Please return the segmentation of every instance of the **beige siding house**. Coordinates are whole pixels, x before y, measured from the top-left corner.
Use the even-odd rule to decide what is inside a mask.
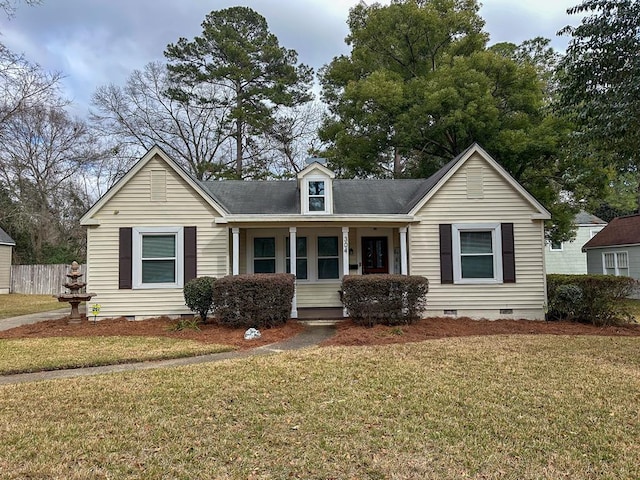
[[[294,319],[305,309],[341,308],[339,292],[343,276],[382,273],[424,275],[431,281],[426,316],[465,316],[490,319],[505,318],[543,319],[546,300],[543,221],[551,215],[478,145],[473,145],[428,179],[398,180],[338,180],[321,159],[311,159],[295,181],[198,181],[185,172],[158,147],[154,147],[124,177],[81,218],[88,235],[88,289],[98,295],[102,317],[125,316],[138,319],[160,315],[190,314],[184,303],[182,288],[185,282],[197,276],[221,276],[248,273],[290,272],[296,274],[296,294],[291,308]]]
[[[0,294],[6,294],[10,293],[11,281],[12,250],[16,243],[13,240],[5,231],[0,228]]]

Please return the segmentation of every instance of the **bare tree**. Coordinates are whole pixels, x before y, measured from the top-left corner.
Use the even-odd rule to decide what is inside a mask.
[[[95,160],[94,143],[85,124],[79,120],[73,119],[60,107],[46,105],[38,105],[20,109],[5,121],[0,132],[0,143],[4,146],[0,151],[0,187],[6,200],[2,214],[3,219],[11,224],[14,230],[28,232],[25,238],[29,245],[22,245],[23,251],[29,251],[30,261],[45,262],[51,259],[51,249],[67,249],[70,255],[81,257],[84,232],[77,227],[77,220],[89,204],[89,199],[79,187],[84,168]]]
[[[25,109],[37,104],[55,104],[62,107],[64,103],[59,96],[59,82],[62,74],[45,72],[39,65],[31,63],[23,56],[14,53],[0,43],[0,127],[14,115]]]
[[[232,138],[224,124],[228,118],[228,107],[214,107],[199,100],[214,95],[210,90],[216,87],[208,85],[193,87],[189,96],[182,99],[169,98],[166,92],[172,86],[164,63],[148,63],[143,69],[132,72],[124,87],[110,85],[99,87],[93,95],[92,104],[95,108],[90,117],[96,129],[102,136],[114,139],[115,143],[112,147],[115,157],[130,159],[116,163],[120,165],[129,163],[156,144],[163,148],[189,171],[199,179],[224,176],[224,172],[232,167],[228,149]]]

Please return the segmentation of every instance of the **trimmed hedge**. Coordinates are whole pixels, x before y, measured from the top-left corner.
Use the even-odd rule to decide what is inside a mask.
[[[428,280],[421,276],[413,276],[381,274],[377,275],[349,276],[343,277],[342,288],[343,302],[352,320],[359,325],[372,326],[376,324],[390,325],[398,325],[409,324],[419,319],[426,306],[426,295],[428,291]]]
[[[631,315],[626,309],[622,300],[637,292],[640,285],[638,281],[630,277],[605,275],[576,275],[548,274],[547,279],[547,288],[549,305],[547,319],[552,320],[568,320],[594,324],[600,326],[604,326],[629,321]]]
[[[218,322],[223,325],[236,328],[268,328],[286,323],[290,317],[292,301],[294,294],[294,274],[259,274],[228,276],[218,279],[213,286],[214,307]]]
[[[184,285],[183,292],[185,300],[185,303],[190,310],[198,313],[202,322],[206,322],[207,316],[213,305],[213,285],[216,279],[214,277],[205,276],[191,279]]]

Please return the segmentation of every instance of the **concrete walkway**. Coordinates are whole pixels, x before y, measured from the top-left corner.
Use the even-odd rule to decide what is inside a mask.
[[[332,336],[335,332],[334,322],[318,322],[311,324],[306,324],[304,330],[295,337],[279,342],[247,350],[227,352],[193,357],[102,366],[29,373],[0,376],[0,385],[14,384],[112,373],[199,364],[231,359],[237,359],[260,355],[266,355],[316,346],[324,340]],[[68,314],[68,309],[57,311],[49,312],[0,320],[0,330],[4,330],[25,324],[50,319],[61,318]],[[5,328],[5,324],[10,326]]]

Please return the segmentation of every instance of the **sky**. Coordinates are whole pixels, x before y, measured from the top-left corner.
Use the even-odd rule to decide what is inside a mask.
[[[142,68],[151,61],[162,60],[165,47],[183,37],[190,40],[201,33],[201,24],[207,13],[237,5],[248,6],[264,16],[282,46],[298,51],[299,60],[317,70],[336,56],[350,52],[344,40],[348,33],[346,22],[349,11],[359,0],[51,0],[42,0],[42,5],[30,7],[20,2],[13,18],[0,17],[0,42],[16,53],[22,53],[31,61],[39,64],[47,70],[61,72],[64,76],[63,84],[65,96],[73,101],[76,113],[83,117],[89,109],[91,95],[97,87],[109,84],[123,85],[133,70]],[[569,39],[555,35],[566,24],[577,24],[580,19],[566,14],[566,9],[581,2],[577,0],[484,0],[480,12],[490,37],[490,44],[506,41],[517,43],[539,36],[550,38],[554,47],[562,52]]]

